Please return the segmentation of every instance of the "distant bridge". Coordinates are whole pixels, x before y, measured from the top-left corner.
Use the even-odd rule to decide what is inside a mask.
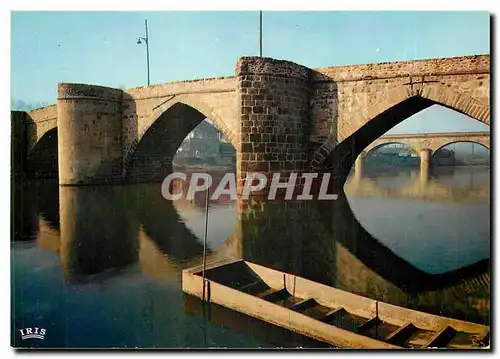
[[[394,134],[382,136],[365,148],[364,152],[367,154],[385,145],[393,143],[398,144],[403,144],[418,153],[424,149],[429,149],[434,153],[440,149],[450,144],[460,142],[470,142],[480,144],[490,150],[490,132],[488,131],[476,132],[457,132],[435,133],[402,134]]]
[[[460,142],[468,142],[480,144],[489,150],[490,148],[490,131],[483,131],[481,132],[459,132],[437,133],[405,134],[398,134],[382,136],[369,144],[356,158],[354,167],[359,176],[362,177],[364,167],[365,157],[374,151],[383,146],[390,144],[403,144],[418,153],[420,158],[420,167],[424,176],[427,176],[433,154],[440,149],[450,144]]]

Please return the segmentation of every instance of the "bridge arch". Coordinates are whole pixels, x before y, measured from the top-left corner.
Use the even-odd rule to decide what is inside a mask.
[[[28,154],[28,159],[27,172],[29,177],[44,178],[58,178],[58,131],[56,126],[51,129],[46,131],[34,145],[32,149]]]
[[[26,112],[27,138],[27,148],[28,154],[31,153],[37,144],[47,132],[52,130],[57,127],[57,106],[55,105],[39,108]]]
[[[221,117],[207,102],[198,100],[196,96],[184,94],[173,96],[171,100],[169,100],[154,108],[146,122],[151,125],[164,114],[164,113],[177,104],[184,104],[196,110],[209,118],[216,128],[223,133],[226,138],[230,141],[232,145],[236,148],[237,144],[237,134],[229,128]],[[145,131],[141,134],[143,135]]]
[[[439,165],[438,160],[439,162],[439,155],[447,146],[458,143],[468,143],[480,145],[482,147],[488,150],[488,152],[491,152],[490,146],[490,142],[489,141],[481,140],[456,140],[454,141],[448,142],[444,144],[442,144],[433,151],[430,158],[432,165]],[[442,156],[441,159],[443,158]]]
[[[385,97],[381,100],[368,108],[368,115],[372,120],[392,107],[412,97],[421,97],[429,100],[434,104],[438,104],[466,115],[474,119],[487,125],[490,125],[490,108],[489,104],[485,104],[471,96],[460,92],[451,87],[451,85],[446,85],[442,83],[428,83],[407,85],[394,88],[388,91]]]
[[[369,146],[363,150],[365,157],[367,157],[374,154],[374,153],[380,149],[389,145],[393,145],[395,144],[402,145],[413,152],[418,153],[416,149],[412,147],[408,144],[404,142],[394,141],[386,141],[388,142],[379,143],[373,146]]]
[[[433,154],[449,145],[459,143],[471,143],[480,145],[485,148],[491,151],[490,146],[490,141],[488,141],[479,139],[477,140],[456,140],[444,143],[437,147],[433,150]]]
[[[153,182],[162,181],[167,174],[171,172],[171,163],[177,149],[188,134],[207,117],[218,130],[224,134],[236,149],[236,136],[208,106],[194,100],[188,96],[178,96],[162,104],[153,110],[140,134],[126,152],[124,159],[124,173],[126,182]]]
[[[490,125],[490,106],[466,94],[462,93],[443,83],[425,83],[409,86],[399,86],[387,92],[383,99],[367,108],[368,117],[364,125],[359,128],[337,145],[337,139],[331,138],[321,145],[311,158],[311,167],[316,170],[325,169],[332,170],[340,180],[344,182],[358,155],[374,141],[390,129],[408,118],[433,105],[441,105],[466,115],[480,122]]]

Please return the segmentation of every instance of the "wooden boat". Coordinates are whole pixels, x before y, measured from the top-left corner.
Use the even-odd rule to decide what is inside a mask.
[[[314,282],[291,274],[285,273],[239,259],[231,259],[211,263],[206,266],[205,275],[205,292],[203,288],[202,266],[186,269],[182,273],[182,287],[184,292],[202,299],[204,291],[206,300],[332,345],[345,348],[401,349],[406,348],[438,348],[469,349],[489,346],[489,328],[483,325],[420,312],[378,301]]]

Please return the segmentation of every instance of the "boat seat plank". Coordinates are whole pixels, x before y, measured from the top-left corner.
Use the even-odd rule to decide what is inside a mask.
[[[356,333],[362,333],[368,330],[374,326],[380,323],[380,319],[376,316],[369,319],[358,327],[356,330]]]
[[[434,331],[424,329],[416,327],[418,328],[414,331],[408,339],[403,345],[403,346],[411,348],[422,348],[435,336],[436,332]]]
[[[245,285],[237,289],[241,291],[248,292],[252,290],[252,289],[259,286],[260,285],[267,287],[268,290],[269,288],[262,280],[258,280],[253,282],[252,282]]]
[[[261,296],[259,295],[260,298],[264,300],[274,302],[272,301],[277,301],[283,298],[284,297],[289,296],[289,294],[285,287],[281,289],[277,290],[274,290]]]
[[[358,299],[362,308],[367,308],[374,302],[370,298],[364,297],[302,278],[297,297],[285,288],[288,279],[287,274],[258,264],[240,260],[214,262],[207,265],[206,277],[211,286],[211,302],[218,304],[239,312],[252,316],[289,330],[342,347],[375,348],[419,348],[440,347],[468,349],[488,345],[489,337],[484,337],[489,328],[483,325],[438,316],[385,303],[378,308],[376,300],[376,313],[382,313],[381,317],[370,317],[363,311],[350,309]],[[202,266],[182,270],[182,291],[201,298],[202,292],[200,287]]]
[[[316,320],[323,317],[332,310],[332,308],[320,304],[315,300],[312,304],[308,304],[305,308],[301,308],[300,313],[301,313],[312,318]]]
[[[408,339],[411,335],[417,328],[412,324],[414,323],[406,323],[406,324],[400,327],[396,330],[388,335],[385,339],[385,341],[391,344],[398,345],[399,345]]]
[[[367,321],[367,318],[354,314],[348,311],[342,312],[342,315],[335,315],[331,320],[329,320],[328,324],[356,333],[358,329],[361,325]]]
[[[363,336],[367,336],[374,339],[382,341],[384,341],[387,336],[391,333],[398,329],[399,327],[390,323],[380,320],[378,323],[362,333]],[[400,345],[389,343],[390,344],[400,346],[402,345]]]
[[[452,327],[448,326],[445,327],[445,328],[435,334],[422,348],[441,347],[446,346],[447,343],[455,336],[456,332]]]
[[[309,298],[298,302],[289,307],[289,309],[296,311],[302,311],[311,307],[317,304],[317,303],[313,298]]]
[[[343,315],[348,312],[342,307],[340,307],[330,311],[326,314],[318,319],[319,321],[326,322],[331,320],[337,316]]]

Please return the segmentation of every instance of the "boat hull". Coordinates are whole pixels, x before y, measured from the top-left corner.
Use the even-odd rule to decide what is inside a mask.
[[[337,347],[363,349],[402,349],[403,347],[387,341],[383,341],[335,326],[262,298],[237,289],[238,277],[235,270],[237,266],[245,266],[269,287],[271,295],[273,290],[277,293],[284,290],[293,294],[294,298],[309,298],[319,305],[330,308],[339,308],[360,317],[369,319],[362,325],[367,326],[373,321],[386,322],[400,329],[401,333],[396,333],[393,337],[402,336],[407,325],[412,323],[436,335],[421,346],[426,347],[439,342],[450,330],[471,333],[480,337],[488,334],[488,328],[478,324],[437,316],[377,301],[314,282],[291,274],[281,272],[239,259],[233,259],[211,263],[206,267],[205,292],[203,288],[202,266],[183,270],[182,276],[182,287],[184,292],[209,302],[218,304],[253,317]],[[294,304],[301,306],[301,302]],[[212,271],[216,271],[211,277]],[[465,344],[465,348],[471,347]]]

